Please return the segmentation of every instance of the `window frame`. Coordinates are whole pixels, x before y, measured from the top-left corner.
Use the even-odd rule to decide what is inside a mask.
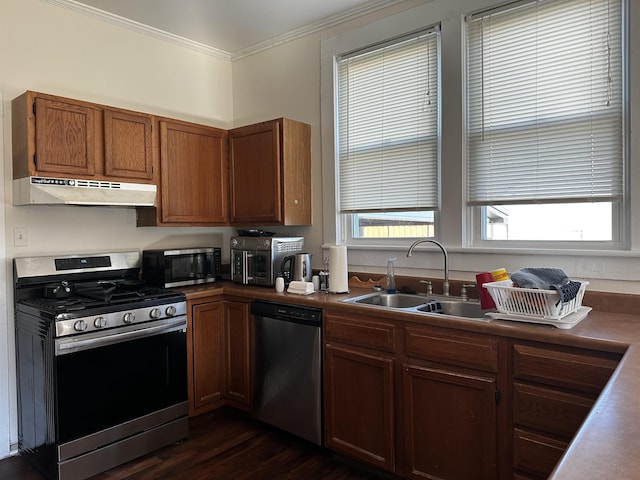
[[[436,23],[431,25],[424,25],[417,28],[389,36],[382,41],[378,40],[371,43],[362,43],[356,48],[346,49],[341,52],[332,54],[333,82],[332,88],[333,96],[333,113],[334,119],[332,127],[334,134],[334,178],[336,242],[351,245],[369,246],[374,245],[384,247],[400,246],[419,237],[388,237],[382,238],[354,236],[354,221],[359,212],[339,212],[340,185],[339,170],[340,166],[339,149],[339,93],[337,85],[339,84],[339,63],[342,57],[351,55],[353,52],[373,50],[405,41],[409,38],[427,33],[438,35],[436,42],[438,64],[437,69],[437,79],[438,85],[437,106],[438,110],[436,114],[437,130],[435,139],[437,152],[436,156],[437,186],[438,191],[435,210],[427,210],[433,211],[434,221],[434,230],[437,235],[439,220],[439,207],[441,203],[441,134],[442,130],[441,119],[441,71],[440,60],[441,56],[440,43],[440,25]]]
[[[497,249],[515,248],[519,249],[596,250],[630,250],[632,241],[630,232],[631,212],[630,184],[629,173],[630,166],[629,145],[630,132],[629,111],[630,103],[629,86],[630,82],[629,71],[629,4],[628,0],[621,0],[622,18],[621,32],[622,38],[621,60],[622,72],[622,175],[623,195],[619,201],[612,201],[612,241],[596,241],[522,240],[498,240],[486,239],[484,234],[485,224],[484,208],[489,206],[469,204],[466,193],[467,163],[468,162],[466,140],[468,136],[468,93],[467,74],[466,69],[462,76],[464,107],[464,157],[465,181],[466,225],[467,232],[466,245],[470,247]],[[466,68],[468,47],[467,21],[462,20],[463,43],[462,60]],[[478,11],[502,10],[508,8],[512,4],[528,3],[535,0],[513,1],[506,4],[499,4]],[[475,14],[468,13],[465,18]]]

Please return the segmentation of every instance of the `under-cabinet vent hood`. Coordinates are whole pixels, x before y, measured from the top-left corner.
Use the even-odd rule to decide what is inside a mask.
[[[14,180],[13,185],[13,205],[52,205],[56,204],[106,206],[155,206],[156,192],[156,185],[144,184],[89,180],[41,177],[27,177]]]

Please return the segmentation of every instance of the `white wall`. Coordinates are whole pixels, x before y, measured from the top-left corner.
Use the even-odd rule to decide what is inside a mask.
[[[13,257],[53,253],[85,253],[119,250],[139,250],[156,246],[191,246],[199,244],[227,245],[230,228],[135,228],[135,209],[123,208],[48,206],[12,206],[11,123],[10,101],[28,89],[226,128],[232,126],[232,105],[231,62],[229,58],[202,53],[39,0],[0,0],[0,92],[3,96],[4,124],[0,155],[4,168],[0,170],[0,190],[5,206],[0,215],[0,225],[4,226],[0,238],[0,457],[8,456],[9,446],[17,441],[11,262]],[[28,236],[28,247],[13,247],[13,230],[15,226],[26,227]],[[223,249],[228,261],[228,252]]]

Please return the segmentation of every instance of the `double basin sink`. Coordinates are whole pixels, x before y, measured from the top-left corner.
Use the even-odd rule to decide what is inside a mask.
[[[343,300],[343,302],[361,305],[422,314],[428,313],[490,322],[491,318],[486,316],[479,302],[450,296],[410,294],[402,293],[373,292],[371,293]]]

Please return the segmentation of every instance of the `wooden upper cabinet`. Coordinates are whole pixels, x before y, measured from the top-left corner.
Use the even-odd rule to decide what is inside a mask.
[[[153,121],[150,115],[127,112],[106,108],[104,112],[105,160],[105,174],[109,176],[136,179],[153,179],[153,161],[154,157],[153,146]]]
[[[283,118],[234,129],[229,132],[230,185],[230,221],[231,225],[311,225],[310,125],[288,119]]]
[[[163,119],[159,121],[160,129],[160,156],[161,178],[160,222],[166,224],[213,225],[226,225],[228,220],[227,179],[228,172],[227,159],[227,132],[221,129],[167,119]]]
[[[34,176],[66,177],[93,180],[118,181],[144,183],[155,183],[154,162],[154,116],[31,91],[27,91],[12,101],[13,179]]]
[[[37,156],[34,162],[37,171],[81,175],[94,175],[96,170],[96,157],[97,145],[95,131],[98,112],[92,107],[70,101],[60,101],[41,98],[35,98],[36,142],[36,152]]]

